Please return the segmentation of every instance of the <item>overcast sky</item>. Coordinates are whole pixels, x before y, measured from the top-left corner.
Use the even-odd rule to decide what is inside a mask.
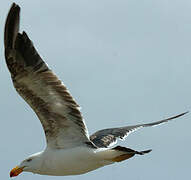
[[[50,67],[63,81],[82,108],[82,112],[90,133],[103,128],[114,127],[150,122],[178,114],[191,109],[191,1],[185,0],[77,0],[57,0],[53,1],[37,0],[16,0],[21,7],[21,29],[26,31],[43,59],[48,63]],[[23,180],[60,180],[66,179],[70,180],[121,179],[141,180],[150,179],[154,180],[169,179],[177,180],[190,178],[191,145],[191,113],[181,118],[154,128],[145,128],[130,135],[121,145],[137,150],[154,149],[151,153],[141,156],[136,156],[128,160],[105,167],[80,176],[60,177],[43,176],[26,173],[19,175],[16,179]],[[1,119],[0,135],[1,147],[0,156],[1,168],[0,179],[9,179],[9,171],[29,155],[44,149],[46,145],[43,131],[39,121],[34,113],[24,101],[19,96],[14,89],[5,63],[3,41],[3,30],[6,16],[13,1],[1,0],[0,7],[0,57],[1,61],[0,70],[1,91],[0,95]]]

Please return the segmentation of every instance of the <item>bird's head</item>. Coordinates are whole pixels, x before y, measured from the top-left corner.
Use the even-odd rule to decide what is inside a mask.
[[[24,160],[17,166],[10,171],[10,177],[14,177],[17,176],[24,171],[33,172],[38,168],[39,164],[39,154],[34,154],[36,155],[33,155]]]

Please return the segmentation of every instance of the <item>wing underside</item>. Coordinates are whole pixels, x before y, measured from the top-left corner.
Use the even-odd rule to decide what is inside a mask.
[[[19,21],[20,7],[14,3],[13,4],[6,19],[5,31],[4,35],[5,53],[6,62],[11,75],[14,86],[16,90],[20,95],[31,107],[35,112],[39,118],[44,129],[48,145],[53,147],[64,148],[74,146],[83,142],[89,141],[88,132],[77,103],[76,103],[65,86],[49,68],[45,62],[43,61],[34,47],[33,44],[25,32],[19,34]]]

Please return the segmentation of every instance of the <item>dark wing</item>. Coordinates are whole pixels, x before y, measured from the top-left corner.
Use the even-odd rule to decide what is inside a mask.
[[[16,90],[20,95],[31,107],[35,112],[40,120],[44,129],[48,146],[55,148],[65,148],[72,147],[84,142],[89,142],[89,138],[87,129],[85,123],[79,110],[79,106],[72,97],[67,89],[64,85],[48,67],[47,65],[41,58],[35,49],[31,41],[25,32],[19,34],[19,21],[20,7],[14,3],[13,3],[6,20],[4,36],[5,54],[6,62],[11,75],[14,86]]]
[[[163,120],[154,122],[153,123],[143,124],[142,124],[131,126],[122,127],[118,128],[114,128],[104,129],[96,132],[90,136],[90,140],[98,147],[108,147],[113,145],[117,142],[117,138],[121,139],[122,140],[127,137],[130,133],[144,127],[149,127],[158,125],[162,123],[164,123],[171,120],[175,119],[184,115],[189,112],[185,112],[185,113],[180,114]]]

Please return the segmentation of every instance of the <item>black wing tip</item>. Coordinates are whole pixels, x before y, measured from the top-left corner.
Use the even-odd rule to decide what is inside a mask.
[[[14,2],[13,2],[11,8],[19,8],[20,11],[20,9],[19,5],[18,5]]]
[[[20,6],[15,3],[16,2],[13,2],[9,11],[9,13],[12,13],[14,11],[20,11]]]
[[[4,36],[4,40],[5,48],[13,48],[14,46],[14,45],[18,31],[19,31],[19,27],[20,13],[20,7],[15,3],[12,4],[7,16],[5,26]]]
[[[185,111],[187,112],[184,112],[175,116],[171,117],[165,120],[170,120],[178,118],[188,113],[189,113],[189,111]]]
[[[190,112],[188,111],[185,112],[181,114],[184,115]]]

